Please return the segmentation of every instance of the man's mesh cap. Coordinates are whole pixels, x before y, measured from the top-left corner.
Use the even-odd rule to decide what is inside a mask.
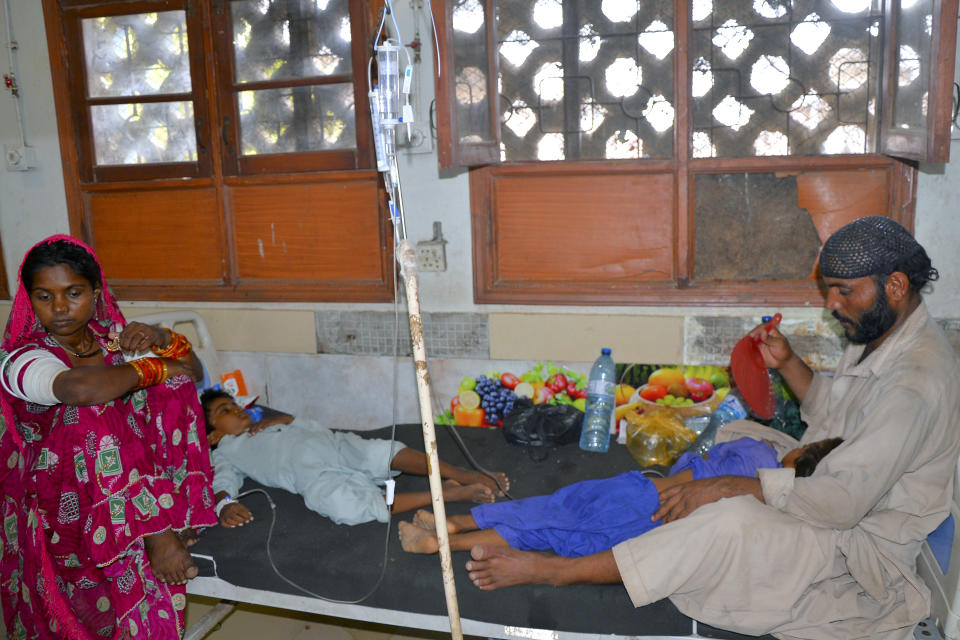
[[[819,261],[820,273],[825,277],[848,279],[889,274],[898,263],[920,251],[922,247],[904,227],[890,218],[882,216],[870,216],[857,219],[841,228],[828,238],[822,247]]]

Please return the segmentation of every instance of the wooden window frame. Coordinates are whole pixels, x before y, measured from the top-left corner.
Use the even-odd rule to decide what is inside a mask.
[[[366,112],[366,45],[379,0],[349,0],[354,45],[351,49],[357,116],[357,146],[356,150],[262,156],[247,163],[230,156],[227,142],[235,149],[240,129],[233,111],[220,111],[236,99],[222,65],[234,58],[218,47],[213,28],[222,27],[229,0],[42,0],[50,57],[68,213],[72,233],[94,246],[102,256],[123,254],[127,270],[105,267],[114,292],[124,300],[327,302],[385,302],[393,299],[392,227],[386,209],[382,183],[373,164],[372,136]],[[125,167],[95,167],[85,79],[80,71],[85,65],[79,31],[82,17],[169,10],[186,9],[198,160],[194,163],[155,164]],[[339,210],[334,206],[314,211],[310,202],[303,202],[296,213],[318,230],[317,242],[335,248],[324,235],[324,221],[333,220],[331,235],[361,229],[365,244],[345,266],[310,273],[299,263],[313,258],[310,252],[291,259],[291,274],[257,277],[249,246],[237,245],[242,222],[250,239],[250,220],[237,220],[232,208],[236,196],[264,187],[289,194],[311,189],[328,196],[346,188],[356,195],[358,184],[369,195],[359,209]],[[200,228],[191,211],[176,211],[180,193],[190,202],[206,202],[201,218],[214,224]],[[179,274],[200,257],[208,266],[196,274],[170,276],[163,261],[180,260]],[[162,210],[141,209],[137,194],[162,202]],[[185,231],[162,217],[173,211],[189,230]],[[110,225],[112,219],[122,229],[131,229],[131,219],[141,226],[125,236]],[[111,203],[105,223],[97,203]],[[209,267],[211,254],[220,265],[214,274]],[[117,210],[117,203],[133,202],[133,209]],[[148,277],[138,276],[145,268],[151,269]],[[302,246],[305,238],[291,236]],[[289,195],[283,205],[290,212]],[[358,265],[355,277],[349,270]],[[145,242],[153,249],[139,248]]]
[[[929,88],[927,122],[926,127],[921,130],[905,130],[892,126],[893,108],[882,109],[882,125],[883,129],[882,150],[884,154],[920,162],[943,163],[949,162],[953,103],[954,64],[956,55],[957,32],[956,28],[936,28],[941,25],[957,25],[958,0],[933,0],[934,26],[928,55],[942,63],[929,65],[927,81]],[[897,61],[898,29],[894,14],[900,8],[900,0],[885,0],[885,31],[888,36],[884,53],[885,105],[893,105],[898,69]]]
[[[74,60],[80,63],[71,66],[68,76],[70,108],[74,116],[74,134],[77,141],[77,161],[81,180],[88,183],[117,181],[174,178],[195,178],[211,175],[211,160],[208,147],[210,138],[209,121],[206,116],[209,94],[203,83],[192,82],[190,93],[135,96],[138,103],[155,103],[176,100],[190,100],[194,107],[194,124],[197,141],[197,162],[157,163],[134,165],[96,165],[93,130],[90,108],[95,106],[132,103],[134,96],[114,98],[95,98],[87,96],[88,82],[82,47],[81,23],[84,18],[179,10],[184,11],[187,22],[191,79],[201,77],[205,64],[201,41],[202,25],[199,17],[187,0],[137,0],[133,2],[118,0],[93,5],[72,0],[65,0],[61,4],[78,7],[71,12],[72,19],[61,24],[66,39],[63,43],[65,60]]]
[[[905,153],[883,154],[722,158],[691,158],[692,98],[675,99],[674,158],[619,161],[500,162],[500,123],[497,98],[490,99],[491,140],[459,142],[453,84],[454,55],[451,1],[433,4],[440,48],[442,74],[435,80],[437,100],[438,155],[441,168],[469,167],[473,251],[474,301],[485,304],[513,304],[694,305],[750,306],[761,304],[805,305],[822,303],[822,292],[815,280],[697,282],[693,269],[694,223],[694,177],[703,173],[760,173],[774,171],[798,172],[819,170],[888,169],[888,210],[884,213],[913,229],[918,160],[944,162],[948,159],[951,95],[956,29],[946,28],[931,43],[933,53],[950,64],[932,65],[929,129],[913,137]],[[511,282],[500,277],[500,249],[494,228],[498,214],[493,196],[497,180],[508,176],[558,176],[588,172],[602,165],[605,171],[635,173],[670,172],[675,178],[675,207],[671,241],[674,247],[674,270],[670,281],[596,285],[577,277]],[[676,60],[674,66],[675,96],[689,96],[691,80],[692,27],[688,0],[675,0]],[[497,96],[498,58],[492,18],[497,0],[483,0],[488,58],[487,90],[489,96]],[[956,26],[957,0],[934,0],[943,25]],[[895,52],[892,44],[885,47],[885,72],[888,81],[894,77],[890,62]],[[885,0],[885,15],[888,22],[899,0]],[[881,119],[881,140],[890,138],[889,129]]]
[[[227,37],[212,41],[217,61],[220,111],[223,115],[219,134],[223,144],[223,158],[224,172],[228,175],[253,175],[308,171],[320,171],[368,169],[374,166],[372,136],[372,125],[368,117],[369,105],[366,88],[367,60],[361,47],[352,47],[352,73],[278,81],[266,81],[239,83],[234,80],[236,76],[232,44]],[[241,135],[237,96],[238,91],[343,83],[350,81],[354,88],[356,148],[347,150],[334,150],[245,156],[238,153]],[[352,42],[369,42],[372,36],[368,23],[369,9],[352,2],[349,6],[351,25]],[[215,11],[213,19],[215,31],[229,34],[232,30],[229,8]]]

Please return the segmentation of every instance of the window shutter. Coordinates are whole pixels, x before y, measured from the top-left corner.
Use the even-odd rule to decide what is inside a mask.
[[[479,0],[472,2],[446,0],[433,6],[441,52],[440,75],[435,77],[436,89],[436,116],[439,164],[441,168],[470,167],[500,163],[499,101],[497,60],[494,28],[495,0]]]

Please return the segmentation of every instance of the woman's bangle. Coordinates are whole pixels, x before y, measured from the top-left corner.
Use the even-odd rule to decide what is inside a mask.
[[[219,521],[221,510],[229,504],[236,503],[237,500],[228,495],[219,501],[218,501],[215,507],[215,513]]]
[[[169,329],[165,329],[171,338],[170,343],[167,347],[163,348],[155,346],[150,349],[158,356],[173,359],[179,359],[189,354],[192,350],[192,345],[186,337]]]
[[[168,370],[166,362],[161,358],[142,358],[126,363],[134,368],[138,376],[138,384],[132,389],[134,391],[159,384],[166,380],[168,376]]]

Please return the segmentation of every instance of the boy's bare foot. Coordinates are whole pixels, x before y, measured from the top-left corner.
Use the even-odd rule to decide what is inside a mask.
[[[510,486],[509,480],[506,474],[501,472],[495,472],[491,473],[494,478],[482,472],[470,470],[463,470],[456,479],[460,483],[466,485],[480,483],[490,488],[496,497],[503,497]]]
[[[439,546],[436,536],[432,532],[405,521],[401,521],[398,526],[400,540],[402,548],[407,552],[425,554],[432,554],[438,552]]]
[[[481,590],[492,590],[504,587],[527,584],[556,584],[551,578],[551,562],[556,556],[546,555],[541,553],[516,550],[508,546],[476,545],[471,549],[471,560],[465,564],[471,580]]]
[[[178,535],[182,544],[187,548],[191,547],[199,541],[199,533],[194,529],[189,527],[176,533]]]
[[[170,529],[164,531],[144,538],[145,547],[151,567],[155,576],[159,581],[170,584],[181,585],[198,575],[198,569],[177,533]]]
[[[443,482],[443,497],[446,502],[456,502],[494,503],[496,499],[494,491],[484,484],[479,483],[464,485],[455,480],[450,479]]]
[[[426,530],[435,534],[436,526],[435,515],[431,512],[420,508],[414,515],[412,522],[413,525]],[[451,516],[447,516],[446,523],[448,534],[454,534],[460,532],[460,528],[456,524],[451,518]]]

